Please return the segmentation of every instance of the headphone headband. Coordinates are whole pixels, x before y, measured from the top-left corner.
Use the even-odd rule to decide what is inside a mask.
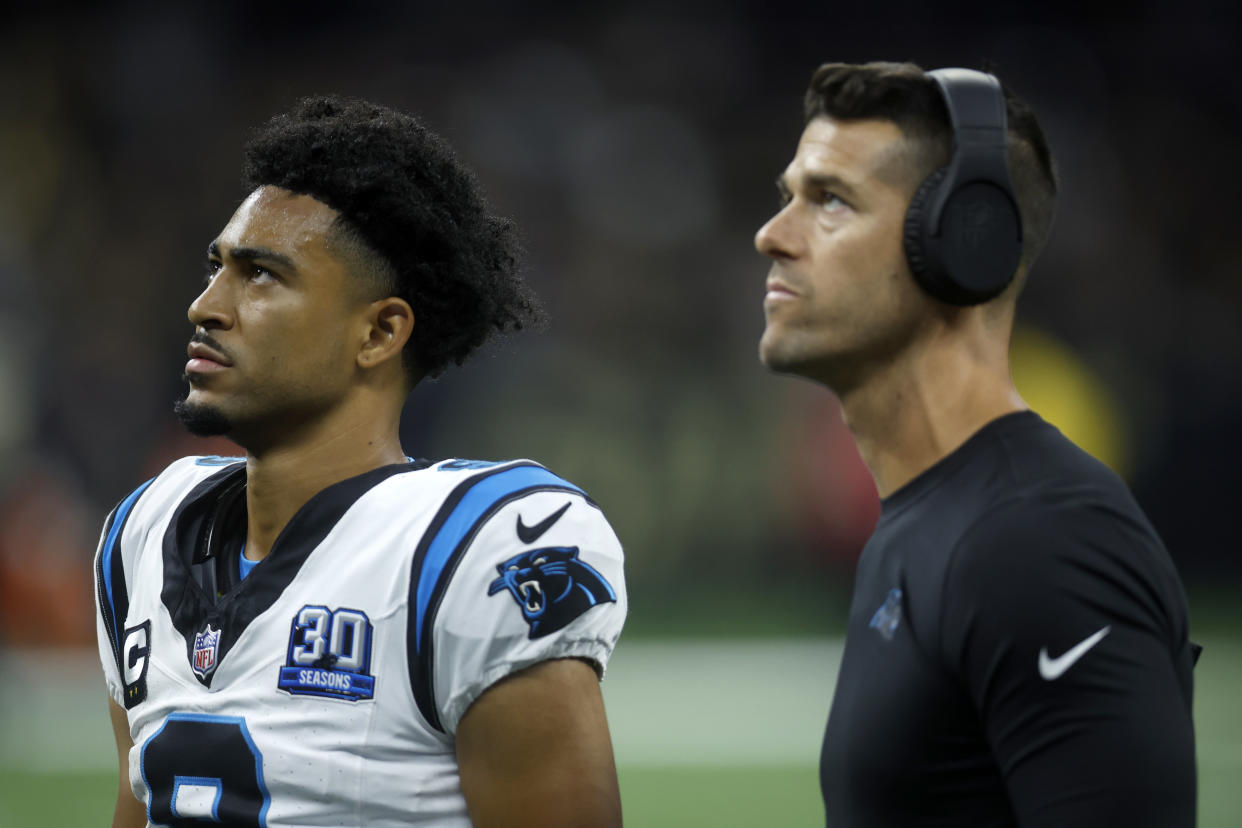
[[[946,102],[950,117],[951,125],[958,143],[976,143],[980,145],[1004,148],[1007,119],[1002,90],[998,80],[992,75],[978,71],[956,68],[945,68],[925,73],[937,83]]]
[[[932,173],[918,189],[907,212],[905,232],[906,255],[917,281],[935,298],[955,305],[971,305],[986,301],[1001,293],[1013,278],[1021,253],[1021,221],[1008,169],[1006,150],[1007,120],[1003,92],[998,80],[990,74],[961,68],[945,68],[926,73],[939,88],[948,110],[954,137],[953,154],[948,166]]]

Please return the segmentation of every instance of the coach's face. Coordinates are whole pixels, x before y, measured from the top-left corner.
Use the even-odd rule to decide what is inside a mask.
[[[327,239],[338,212],[313,198],[265,185],[249,195],[209,248],[207,285],[190,306],[187,317],[195,327],[185,371],[190,387],[181,418],[191,430],[200,433],[227,433],[247,448],[317,417],[342,399],[355,375],[355,351],[350,349],[351,333],[367,303],[340,258],[329,249]]]
[[[903,251],[903,220],[914,189],[911,175],[905,173],[904,139],[896,124],[882,120],[839,121],[819,116],[805,127],[794,158],[777,182],[782,194],[782,209],[756,233],[755,247],[772,259],[764,304],[766,327],[760,342],[760,359],[772,370],[808,376],[843,394],[867,379],[874,369],[892,359],[915,334],[927,304],[910,275]]]

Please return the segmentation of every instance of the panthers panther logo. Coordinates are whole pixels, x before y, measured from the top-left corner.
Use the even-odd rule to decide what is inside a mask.
[[[530,628],[529,639],[535,639],[561,629],[584,612],[597,604],[616,601],[616,594],[604,577],[592,567],[578,559],[578,547],[549,547],[525,551],[496,566],[500,576],[491,583],[488,592],[489,596],[507,589],[519,606]]]

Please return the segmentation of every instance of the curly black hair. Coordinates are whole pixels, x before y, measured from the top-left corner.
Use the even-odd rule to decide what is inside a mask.
[[[325,96],[303,98],[290,112],[279,114],[253,134],[246,147],[243,180],[249,191],[267,184],[315,198],[337,211],[344,235],[381,259],[379,278],[383,290],[410,303],[416,322],[402,359],[411,386],[424,376],[438,377],[451,363],[459,365],[493,333],[540,326],[545,320],[539,301],[519,274],[521,249],[512,221],[492,215],[476,179],[443,140],[414,117],[367,101]]]

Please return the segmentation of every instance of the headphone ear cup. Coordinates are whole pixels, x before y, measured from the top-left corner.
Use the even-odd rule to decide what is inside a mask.
[[[916,191],[906,211],[903,230],[903,245],[908,265],[916,282],[933,297],[944,301],[943,291],[938,288],[943,281],[943,264],[925,240],[931,235],[926,228],[926,208],[947,173],[947,168],[940,168],[926,177]]]
[[[949,168],[942,168],[929,175],[916,191],[906,212],[903,228],[903,246],[912,275],[924,291],[941,302],[959,306],[975,305],[989,300],[1000,294],[1011,281],[1020,260],[1021,248],[1021,216],[1008,193],[989,182],[972,182],[959,186],[944,199],[939,214],[939,227],[932,225],[931,206],[939,202],[942,189],[953,185],[947,180]]]

